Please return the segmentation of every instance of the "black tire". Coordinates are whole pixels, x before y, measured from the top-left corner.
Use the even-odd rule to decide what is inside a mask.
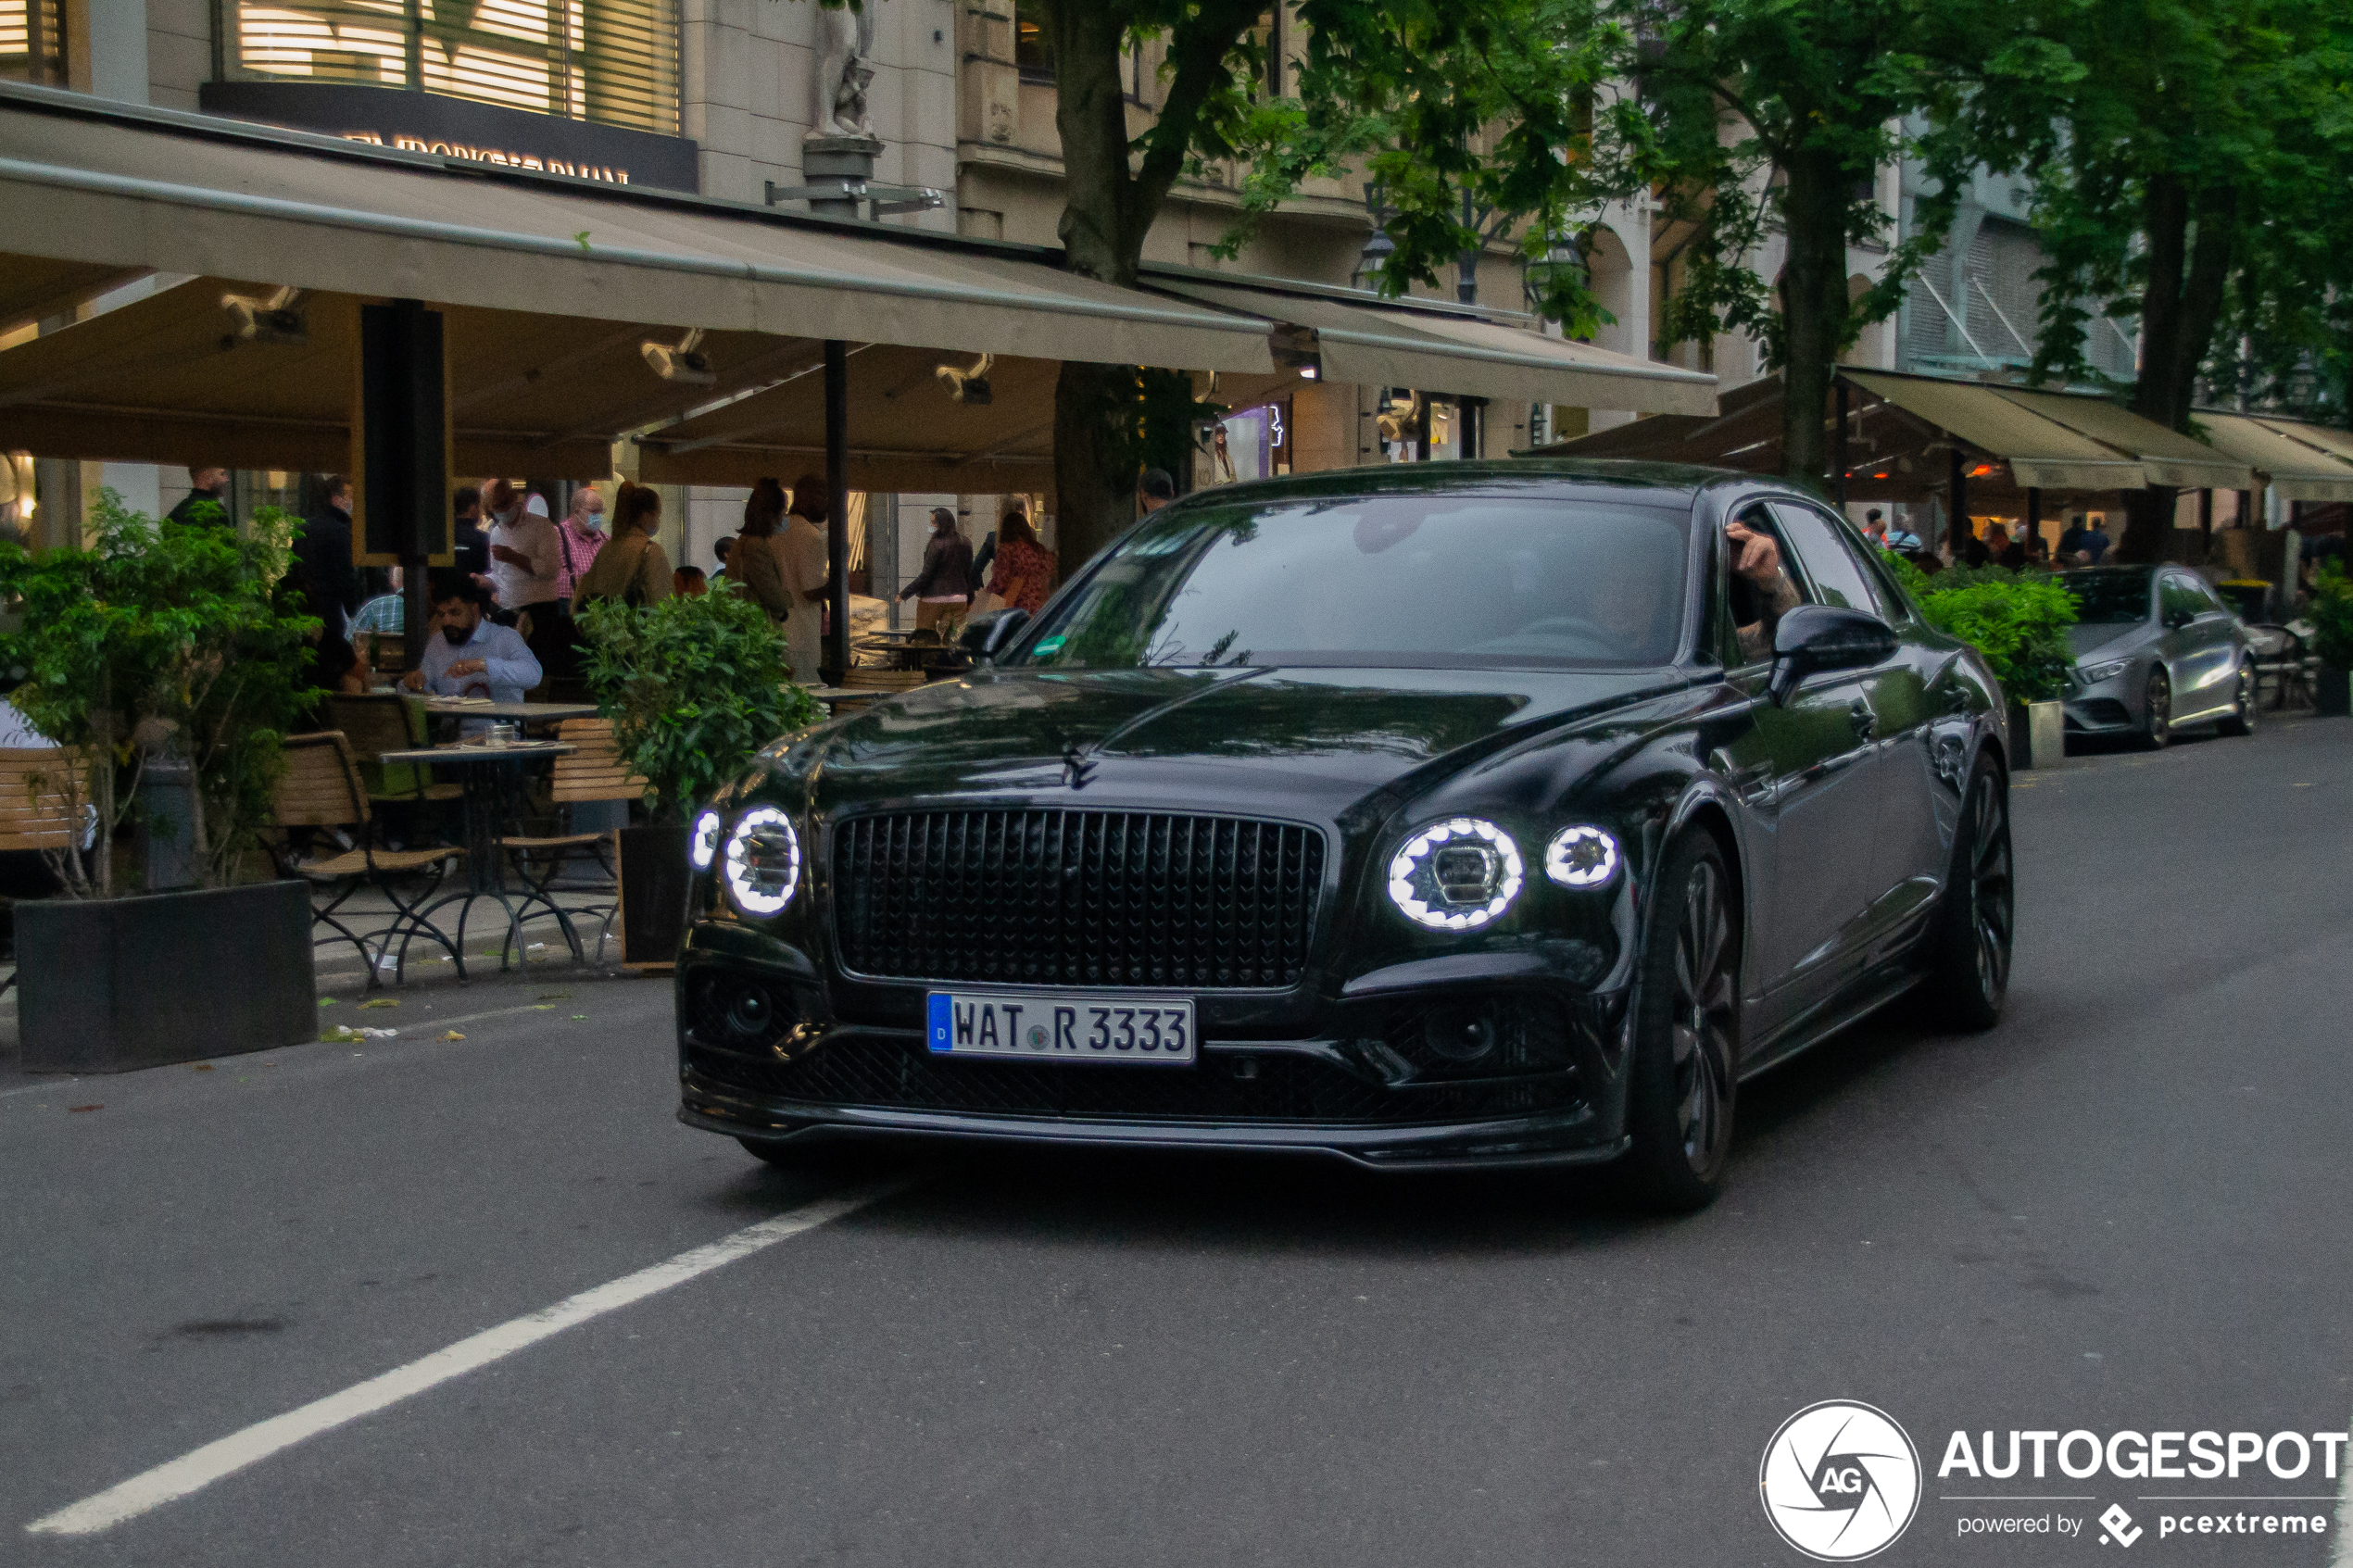
[[[2170,678],[2162,663],[2152,666],[2145,694],[2145,714],[2141,738],[2144,746],[2152,750],[2165,748],[2171,737],[2171,691]]]
[[[2255,733],[2258,716],[2257,684],[2255,671],[2251,661],[2242,661],[2238,667],[2233,709],[2217,723],[2219,734],[2233,736],[2250,736]]]
[[[1618,1173],[1629,1196],[1646,1207],[1675,1212],[1695,1211],[1716,1198],[1729,1160],[1737,1093],[1741,922],[1721,855],[1709,835],[1693,832],[1670,846],[1657,878],[1655,906],[1638,976],[1636,1036],[1632,1055],[1628,1128],[1633,1141]]]
[[[1975,1032],[1992,1028],[2000,1019],[2009,978],[2015,922],[2014,870],[2006,778],[1995,762],[1981,758],[1966,785],[1942,907],[1930,938],[1930,995],[1937,1019]]]

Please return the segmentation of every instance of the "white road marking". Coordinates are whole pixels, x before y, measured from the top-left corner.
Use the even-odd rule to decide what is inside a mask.
[[[271,1455],[505,1358],[560,1332],[655,1295],[901,1191],[921,1178],[910,1175],[862,1186],[804,1205],[659,1263],[471,1336],[413,1362],[231,1435],[30,1524],[29,1533],[70,1536],[94,1535],[194,1492]]]

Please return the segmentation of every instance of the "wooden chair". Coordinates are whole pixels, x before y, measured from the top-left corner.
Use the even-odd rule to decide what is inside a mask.
[[[0,851],[37,851],[52,856],[73,856],[88,848],[94,829],[86,797],[86,782],[81,752],[55,746],[32,748],[0,748]],[[0,985],[0,995],[17,983],[14,971]]]
[[[394,965],[396,982],[404,979],[408,941],[422,934],[441,945],[454,960],[459,980],[466,978],[460,945],[418,913],[465,851],[453,846],[394,851],[374,847],[370,797],[347,739],[338,731],[287,737],[283,745],[286,768],[273,798],[273,823],[282,831],[300,827],[346,830],[357,847],[321,859],[299,859],[289,840],[277,847],[283,873],[314,885],[314,922],[327,925],[358,948],[368,974],[367,990],[379,985],[379,958],[390,955],[395,937],[400,940],[400,953]],[[361,935],[335,913],[362,886],[373,886],[398,912],[383,931]],[[404,900],[391,881],[396,875],[431,871],[432,880],[418,897]],[[369,937],[377,938],[377,952],[371,954]]]
[[[593,802],[633,802],[642,799],[649,781],[633,772],[622,756],[609,719],[575,718],[560,722],[557,738],[577,749],[554,760],[550,797],[559,807]],[[585,857],[596,860],[617,897],[618,829],[566,834],[544,837],[501,837],[499,848],[515,856],[519,872],[532,890],[552,909],[576,958],[585,958],[569,918],[555,902],[550,884],[570,859]],[[617,902],[584,907],[576,913],[602,916],[598,950],[599,963],[618,907]],[[543,867],[535,879],[531,872],[535,858]]]
[[[355,696],[330,692],[321,697],[322,715],[329,728],[345,735],[371,803],[444,801],[459,798],[462,791],[457,784],[434,784],[429,764],[382,762],[383,753],[420,748],[428,744],[426,717],[422,706],[396,695]]]

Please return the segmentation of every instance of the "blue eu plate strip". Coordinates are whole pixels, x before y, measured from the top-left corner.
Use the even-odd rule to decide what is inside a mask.
[[[952,1049],[952,997],[947,993],[929,993],[927,1000],[927,1046],[932,1052],[946,1053]]]

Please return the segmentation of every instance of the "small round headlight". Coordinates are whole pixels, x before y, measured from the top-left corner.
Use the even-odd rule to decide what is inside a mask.
[[[775,806],[758,806],[743,814],[725,843],[724,873],[728,888],[737,906],[746,913],[761,918],[776,914],[790,902],[797,890],[801,857],[798,835],[786,812]]]
[[[1389,865],[1388,890],[1394,906],[1410,920],[1429,929],[1461,931],[1479,928],[1502,915],[1516,897],[1523,884],[1524,865],[1513,838],[1496,824],[1478,819],[1454,818],[1427,825],[1411,836],[1396,852]]]
[[[1589,824],[1564,828],[1550,840],[1545,854],[1545,875],[1563,886],[1583,890],[1597,888],[1606,884],[1617,873],[1622,859],[1618,842],[1607,831]]]
[[[695,819],[690,831],[689,858],[692,868],[698,872],[708,871],[716,857],[721,835],[722,819],[718,810],[707,809]]]

